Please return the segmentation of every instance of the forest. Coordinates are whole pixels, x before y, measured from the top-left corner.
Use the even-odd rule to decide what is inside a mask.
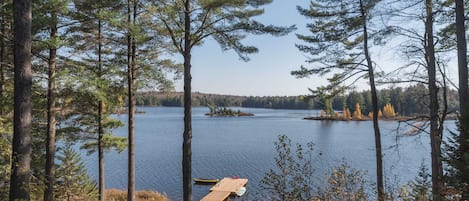
[[[214,105],[222,107],[245,107],[260,108],[283,109],[307,109],[324,110],[324,101],[319,98],[310,95],[296,96],[236,96],[199,93],[197,92],[192,94],[192,106],[203,106]],[[394,106],[396,112],[401,115],[406,116],[417,116],[429,114],[428,102],[425,98],[426,93],[426,87],[422,84],[405,87],[398,87],[386,89],[382,89],[378,91],[378,107],[382,108],[388,103]],[[136,104],[140,106],[160,106],[183,107],[183,94],[179,92],[159,93],[161,92],[141,92],[137,94]],[[343,95],[338,95],[332,98],[332,106],[334,110],[340,111],[345,107],[352,108],[357,103],[361,104],[362,113],[367,114],[371,111],[371,95],[370,91],[351,91]],[[448,113],[455,113],[458,111],[459,103],[457,91],[449,89],[446,95],[448,102]],[[440,93],[440,101],[442,96]]]
[[[327,113],[360,103],[364,112],[378,114],[379,108],[390,103],[403,115],[423,115],[429,127],[421,130],[430,141],[431,168],[423,189],[417,185],[409,200],[469,200],[469,99],[466,28],[468,0],[411,0],[407,1],[379,0],[309,0],[306,7],[298,6],[296,12],[306,19],[307,24],[282,26],[260,22],[264,8],[274,0],[164,0],[156,1],[134,0],[121,1],[117,0],[0,0],[0,200],[111,200],[115,195],[105,185],[104,157],[107,150],[127,151],[127,189],[118,193],[124,200],[133,201],[150,194],[156,199],[167,200],[162,194],[136,191],[135,147],[136,105],[184,106],[181,158],[182,197],[184,201],[192,201],[192,107],[200,105],[259,107],[282,109],[323,109]],[[251,55],[260,50],[244,40],[249,36],[267,35],[274,39],[293,33],[299,41],[294,46],[305,56],[304,64],[289,74],[299,79],[325,77],[328,83],[323,86],[297,86],[311,89],[311,94],[295,97],[247,97],[208,95],[192,92],[193,48],[202,46],[209,39],[220,45],[222,51],[232,51],[243,61],[249,61]],[[310,173],[305,160],[291,166],[278,162],[278,168],[267,173],[263,182],[273,200],[364,200],[362,196],[350,196],[357,192],[340,190],[344,186],[332,185],[330,189],[340,189],[317,196],[302,177]],[[378,115],[372,115],[376,179],[373,192],[377,201],[397,200],[384,181],[381,133]],[[384,71],[373,51],[388,45],[406,63],[391,71]],[[91,179],[75,146],[83,152],[96,153],[98,168],[97,179]],[[458,111],[457,131],[446,137],[445,121],[448,114]],[[288,140],[281,136],[276,144],[279,157],[289,157]],[[176,78],[181,78],[184,84],[184,94],[171,93]],[[353,86],[360,80],[366,82],[367,91],[353,92]],[[114,136],[112,130],[127,125],[127,136]],[[124,110],[128,117],[126,122],[116,120],[112,115]],[[409,84],[404,87],[377,89],[378,84]],[[449,78],[449,68],[457,66],[457,80]],[[303,150],[298,145],[297,158],[303,159]],[[306,26],[306,32],[296,32],[298,26]],[[158,90],[156,95],[147,91]]]

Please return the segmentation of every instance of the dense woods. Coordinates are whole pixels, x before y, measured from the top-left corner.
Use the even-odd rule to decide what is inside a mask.
[[[245,107],[260,108],[283,109],[308,109],[325,110],[325,101],[317,97],[312,97],[308,95],[300,96],[239,96],[197,93],[193,93],[192,98],[192,102],[193,106],[205,106],[214,105],[224,107]],[[378,107],[383,108],[387,103],[391,104],[399,115],[408,116],[423,116],[428,114],[428,102],[425,97],[426,95],[426,87],[420,84],[407,87],[397,87],[378,90]],[[370,91],[352,91],[333,97],[331,103],[332,108],[337,111],[342,111],[345,106],[354,110],[356,103],[360,103],[362,114],[368,114],[371,110],[371,104]],[[137,94],[137,105],[144,106],[160,106],[183,107],[182,94],[177,92],[166,93],[150,92],[141,92]],[[453,90],[449,90],[446,96],[448,100],[448,112],[454,112],[459,111],[458,96],[457,91]]]
[[[258,35],[283,36],[295,31],[296,25],[278,25],[264,24],[258,20],[271,0],[246,1],[208,0],[164,0],[160,1],[132,0],[123,1],[65,0],[0,0],[0,200],[106,200],[105,167],[104,153],[109,150],[128,151],[127,200],[131,201],[136,199],[135,154],[135,106],[184,106],[184,130],[181,141],[183,200],[192,201],[192,106],[249,107],[280,109],[318,109],[329,115],[342,110],[343,118],[360,120],[366,116],[373,118],[376,159],[376,199],[383,201],[391,197],[383,181],[381,144],[378,120],[381,107],[383,116],[419,116],[429,122],[428,136],[431,148],[430,183],[425,176],[425,186],[431,185],[431,195],[416,196],[415,200],[430,199],[437,201],[458,198],[469,200],[469,106],[467,60],[466,21],[468,1],[458,0],[426,1],[348,0],[310,0],[307,7],[297,6],[298,15],[305,16],[307,32],[297,34],[297,49],[306,56],[304,65],[290,74],[298,78],[325,76],[328,84],[310,89],[312,93],[301,96],[232,96],[196,93],[192,92],[192,50],[209,39],[219,44],[222,50],[233,50],[242,61],[249,61],[249,55],[259,51],[244,40],[247,36]],[[385,73],[374,51],[387,46],[390,41],[397,47],[396,53],[405,64]],[[77,147],[89,153],[97,152],[98,176],[95,182],[90,178],[77,151]],[[285,200],[312,199],[310,192],[286,195],[291,187],[282,186],[278,198]],[[446,116],[451,113],[458,114],[457,129],[451,136],[444,136]],[[279,161],[290,158],[290,141],[282,136],[276,145],[279,152]],[[453,61],[458,63],[458,84],[449,79],[449,67]],[[174,79],[183,76],[184,92],[172,92]],[[112,130],[128,124],[128,137],[114,136]],[[127,110],[128,118],[126,123],[115,120],[113,115]],[[366,91],[352,90],[358,80],[366,80]],[[269,188],[275,180],[266,179],[264,185]],[[297,175],[304,176],[308,171],[299,171]],[[338,169],[345,173],[345,165]],[[273,170],[270,175],[279,178]],[[310,181],[298,180],[306,185]],[[330,197],[328,190],[323,197]],[[299,146],[298,154],[303,154]],[[331,177],[332,182],[339,178]]]

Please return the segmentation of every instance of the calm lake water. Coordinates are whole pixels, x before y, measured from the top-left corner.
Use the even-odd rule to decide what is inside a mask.
[[[315,145],[315,158],[314,163],[318,177],[324,178],[324,174],[345,159],[353,168],[367,170],[367,179],[373,182],[375,177],[375,159],[373,130],[371,121],[363,122],[333,122],[302,120],[306,116],[318,115],[318,111],[308,110],[282,110],[239,108],[243,111],[254,113],[255,117],[241,117],[237,118],[221,117],[207,117],[203,114],[209,111],[206,107],[193,108],[193,142],[192,146],[193,156],[193,177],[212,178],[220,178],[234,176],[249,178],[247,199],[255,196],[259,193],[258,186],[259,182],[267,171],[274,166],[274,157],[276,153],[273,145],[279,134],[285,134],[294,142],[305,144],[312,141]],[[173,200],[182,200],[182,181],[181,158],[183,123],[183,108],[173,107],[138,107],[145,114],[136,114],[136,188],[140,190],[149,189],[165,193]],[[423,134],[415,136],[397,137],[397,123],[388,121],[380,121],[382,135],[385,172],[388,185],[396,186],[414,178],[423,160],[428,165],[430,161],[430,152],[428,134]],[[118,153],[111,151],[105,154],[105,166],[106,188],[126,189],[127,183],[127,152]],[[93,177],[97,179],[97,155],[84,156],[86,166]],[[209,192],[210,186],[193,185],[193,200],[199,200]],[[127,127],[115,129],[114,134],[121,136],[127,136]],[[117,118],[125,122],[127,115],[118,115]]]

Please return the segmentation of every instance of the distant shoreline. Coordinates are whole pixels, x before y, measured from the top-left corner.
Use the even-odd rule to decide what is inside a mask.
[[[351,118],[353,119],[345,119],[341,117],[326,117],[312,116],[308,116],[310,117],[305,117],[302,119],[306,120],[310,120],[329,121],[372,121],[372,118],[366,117],[359,119]],[[429,117],[425,116],[395,116],[397,117],[387,118],[379,118],[380,121],[423,121],[429,119]],[[445,120],[455,120],[457,119],[457,115],[453,114],[450,114],[446,116]]]

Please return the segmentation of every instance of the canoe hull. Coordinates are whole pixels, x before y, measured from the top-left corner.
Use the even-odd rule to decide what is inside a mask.
[[[202,183],[200,184],[204,183],[211,184],[216,183],[220,180],[218,179],[211,179],[199,178],[195,178],[192,180],[196,183]]]

